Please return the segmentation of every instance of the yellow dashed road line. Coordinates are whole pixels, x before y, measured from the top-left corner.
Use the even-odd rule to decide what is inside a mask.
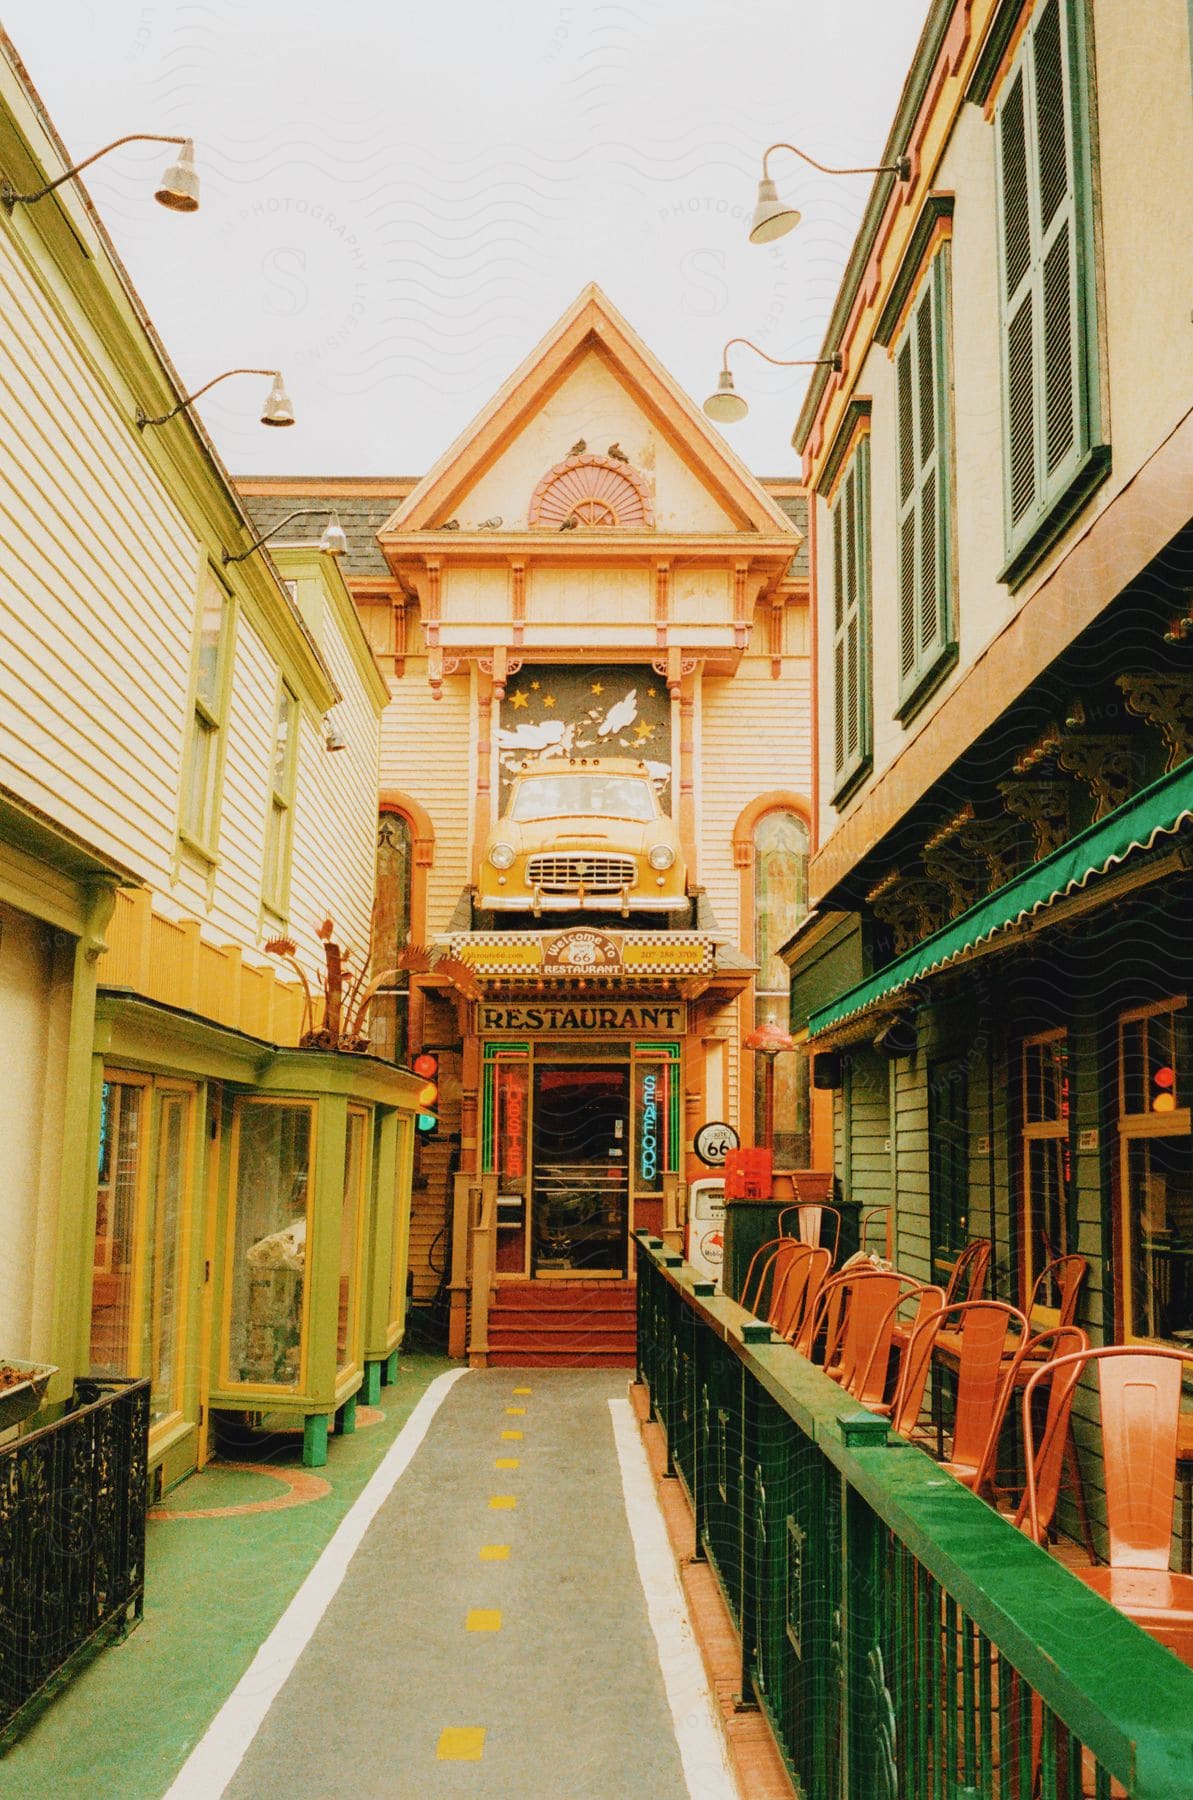
[[[520,1441],[523,1437],[523,1432],[519,1429],[510,1429],[508,1430],[503,1430],[501,1434],[502,1439],[508,1441]]]
[[[510,1546],[493,1544],[480,1547],[479,1556],[480,1560],[489,1561],[509,1560]]]
[[[525,1407],[511,1406],[507,1406],[505,1409],[506,1414],[510,1416],[524,1416],[527,1410]]]
[[[519,1468],[520,1462],[519,1458],[496,1458],[494,1464],[494,1468],[509,1470]]]
[[[500,1611],[495,1609],[472,1609],[467,1613],[466,1626],[467,1631],[487,1632],[500,1630],[502,1625],[502,1616]]]
[[[489,1503],[490,1509],[505,1510],[515,1509],[517,1502],[515,1496],[490,1496]]]
[[[459,1760],[478,1761],[482,1759],[486,1730],[482,1727],[449,1727],[442,1731],[439,1738],[436,1753],[437,1760]]]

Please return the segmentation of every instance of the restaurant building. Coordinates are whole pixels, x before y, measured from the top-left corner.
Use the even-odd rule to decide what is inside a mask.
[[[638,1228],[681,1230],[685,1184],[710,1172],[691,1148],[701,1123],[724,1120],[750,1145],[761,1130],[762,1072],[741,1043],[756,1023],[787,1014],[787,972],[776,952],[803,914],[810,815],[810,686],[802,496],[794,483],[760,483],[742,466],[598,289],[588,288],[427,476],[410,483],[244,480],[240,490],[262,526],[304,496],[336,502],[350,537],[347,577],[394,696],[382,722],[378,892],[392,938],[433,945],[439,960],[388,997],[388,1046],[438,1054],[442,1103],[438,1134],[420,1147],[412,1230],[412,1270],[420,1302],[451,1281],[453,1349],[487,1355],[631,1356],[629,1235]],[[778,1058],[775,1160],[788,1172],[813,1166],[814,1123],[804,1058]],[[576,1343],[577,1321],[620,1306],[621,1329]],[[490,1344],[475,1314],[491,1289],[497,1304]]]

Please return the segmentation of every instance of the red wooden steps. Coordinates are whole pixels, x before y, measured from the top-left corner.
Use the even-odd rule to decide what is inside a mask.
[[[636,1360],[636,1301],[633,1281],[589,1282],[543,1282],[499,1283],[489,1311],[489,1366],[524,1367],[633,1367]]]

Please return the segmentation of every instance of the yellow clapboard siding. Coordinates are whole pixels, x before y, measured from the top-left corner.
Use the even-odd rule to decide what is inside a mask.
[[[435,853],[427,884],[428,934],[445,930],[461,893],[469,878],[469,836],[471,780],[470,701],[468,685],[458,678],[445,680],[442,700],[434,701],[427,681],[425,660],[408,658],[404,678],[393,684],[394,700],[383,715],[380,778],[381,789],[400,789],[422,804],[435,822]]]

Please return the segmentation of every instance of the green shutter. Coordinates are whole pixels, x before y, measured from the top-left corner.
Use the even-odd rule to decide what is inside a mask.
[[[833,553],[833,728],[835,788],[839,791],[865,767],[870,757],[868,632],[870,563],[869,530],[868,438],[862,437],[839,487],[832,519]]]
[[[936,256],[895,353],[897,425],[898,496],[899,696],[901,717],[922,695],[954,648],[951,638],[951,568],[949,519],[947,338],[945,333],[947,249]]]
[[[1052,540],[1041,529],[1060,509],[1059,530],[1087,490],[1073,491],[1091,459],[1097,377],[1085,92],[1083,0],[1045,0],[1029,26],[997,114],[997,131],[1005,461],[1004,478],[1008,567],[1003,577],[1015,581],[1032,565],[1023,552]],[[1109,456],[1101,456],[1094,474],[1100,473]]]

